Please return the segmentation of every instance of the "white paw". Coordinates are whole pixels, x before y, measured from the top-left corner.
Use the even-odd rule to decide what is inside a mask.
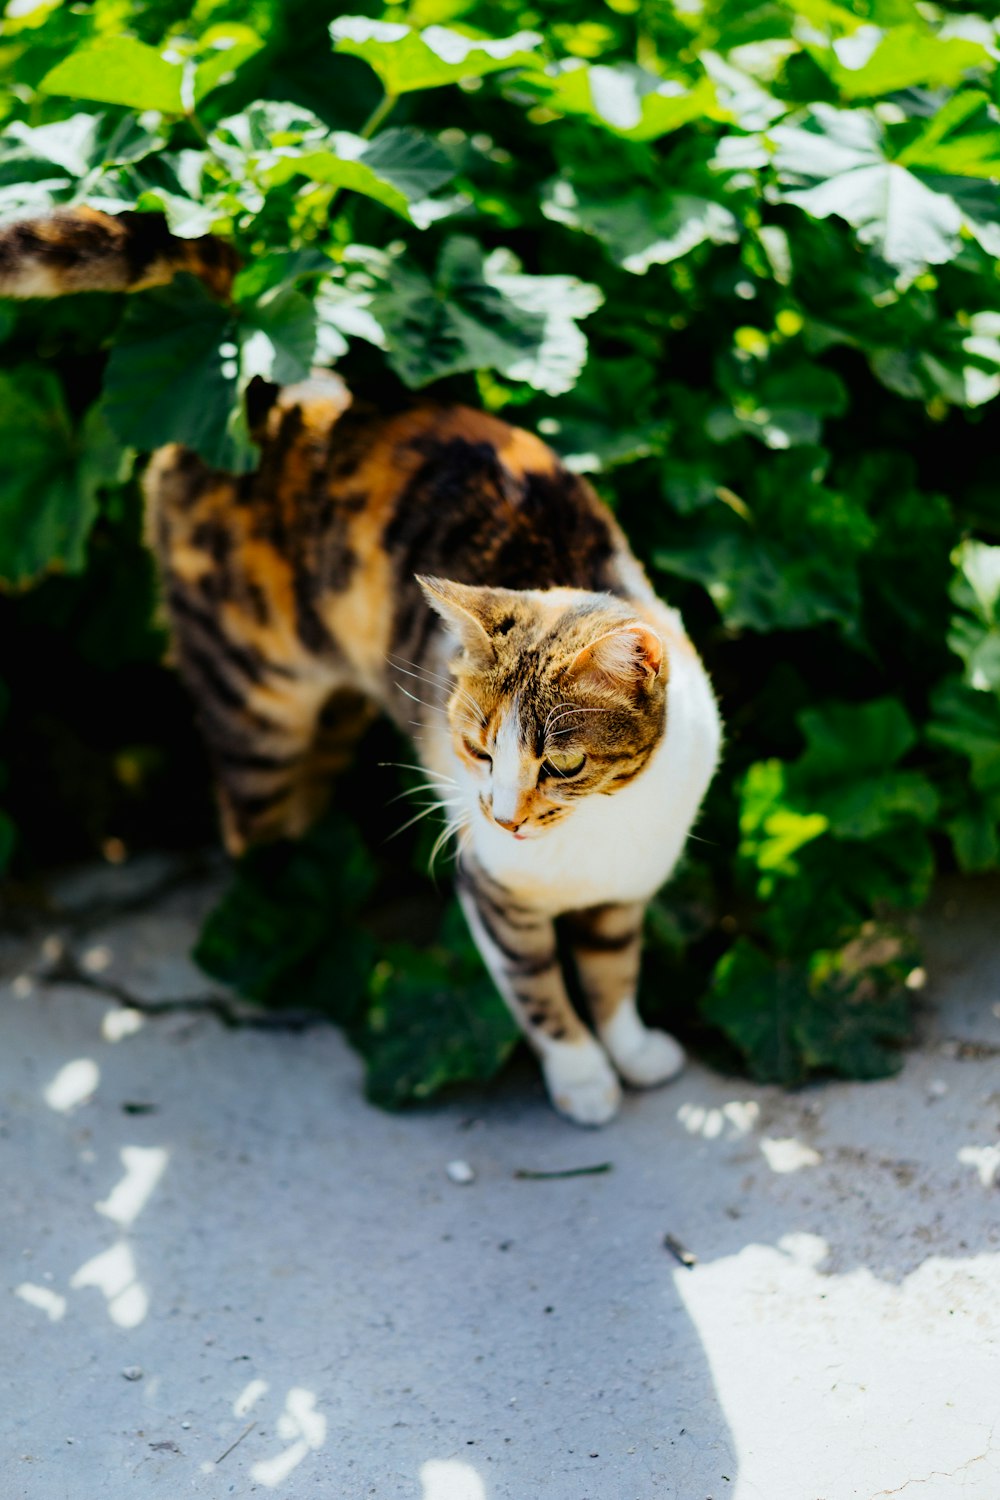
[[[617,1115],[622,1096],[618,1079],[604,1055],[596,1045],[567,1048],[566,1052],[547,1058],[543,1063],[543,1070],[551,1100],[558,1111],[576,1124],[584,1126],[600,1126]]]
[[[613,1055],[613,1059],[620,1075],[630,1085],[641,1088],[651,1087],[663,1083],[676,1076],[682,1069],[686,1060],[684,1051],[674,1039],[665,1032],[644,1029],[641,1037],[634,1039],[630,1047]]]

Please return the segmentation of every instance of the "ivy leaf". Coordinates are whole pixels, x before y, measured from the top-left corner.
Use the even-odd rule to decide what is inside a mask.
[[[440,943],[426,950],[395,944],[375,966],[370,987],[370,1005],[356,1041],[368,1064],[366,1083],[368,1097],[381,1106],[391,1108],[426,1099],[443,1087],[457,1083],[489,1080],[497,1074],[517,1044],[519,1031],[469,941],[459,928],[461,918],[452,908]]]
[[[271,1007],[315,1011],[349,1027],[358,1022],[372,961],[372,943],[357,923],[357,912],[370,891],[374,874],[372,863],[353,824],[331,814],[301,840],[253,850],[238,863],[228,891],[206,921],[193,955],[207,973],[237,990],[246,1000]]]
[[[626,139],[649,142],[714,112],[715,91],[710,80],[703,78],[693,85],[676,79],[666,79],[635,64],[588,64],[579,58],[569,58],[518,81],[517,89],[530,89],[547,107],[562,114],[582,117]]]
[[[913,966],[913,957],[899,937],[872,927],[836,950],[819,950],[810,962],[775,961],[749,940],[741,937],[716,966],[711,991],[700,1007],[705,1017],[720,1027],[743,1055],[755,1079],[791,1086],[803,1081],[810,1071],[819,1069],[852,1078],[880,1078],[898,1071],[900,1060],[893,1048],[909,1035],[909,1006],[904,978]]]
[[[50,370],[29,366],[0,374],[0,581],[21,587],[50,570],[81,572],[86,562],[86,542],[97,513],[99,488],[119,482],[122,477],[123,452],[104,426],[101,414],[92,408],[78,432],[74,431],[57,377]]]
[[[379,76],[387,95],[394,96],[408,92],[439,87],[466,78],[478,78],[494,72],[533,64],[533,51],[543,43],[539,34],[525,30],[504,38],[476,38],[436,25],[421,30],[401,24],[384,22],[360,16],[343,16],[331,23],[330,34],[336,52],[362,58]]]
[[[586,359],[586,341],[576,322],[597,308],[602,297],[597,288],[567,276],[531,276],[522,274],[514,258],[500,250],[487,257],[473,240],[456,236],[446,242],[439,258],[433,282],[414,266],[370,249],[356,248],[348,258],[364,269],[348,280],[348,288],[369,295],[365,311],[379,327],[393,368],[413,388],[458,371],[492,369],[553,395],[570,390]]]
[[[680,258],[702,243],[735,243],[739,237],[738,223],[732,212],[717,202],[691,194],[670,191],[588,195],[580,192],[565,176],[547,184],[541,208],[546,217],[593,235],[604,244],[612,259],[626,270],[641,275],[652,265],[668,263]]]
[[[184,65],[166,60],[153,48],[131,37],[123,35],[98,40],[83,47],[63,60],[42,79],[40,88],[47,93],[122,105],[139,110],[153,110],[179,114],[183,112],[181,89]]]

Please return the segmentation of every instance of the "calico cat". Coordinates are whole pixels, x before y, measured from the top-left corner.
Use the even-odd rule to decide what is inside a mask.
[[[240,478],[214,469],[181,445],[159,449],[145,471],[149,537],[158,558],[177,665],[192,694],[214,766],[226,845],[236,855],[254,840],[303,833],[321,808],[328,782],[377,707],[410,735],[451,830],[460,837],[457,891],[481,955],[541,1064],[554,1106],[580,1125],[599,1125],[616,1114],[623,1081],[644,1088],[676,1074],[684,1056],[672,1037],[643,1025],[635,1003],[644,907],[675,866],[717,762],[721,723],[707,676],[676,612],[657,598],[612,514],[539,438],[476,410],[421,401],[390,416],[355,402],[337,375],[325,374],[281,391],[262,424],[260,468]],[[160,284],[187,270],[225,297],[237,260],[218,239],[176,240],[156,215],[75,209],[0,230],[0,296],[48,296],[86,289],[131,290]],[[569,998],[560,953],[572,961],[593,1025],[584,1025]]]

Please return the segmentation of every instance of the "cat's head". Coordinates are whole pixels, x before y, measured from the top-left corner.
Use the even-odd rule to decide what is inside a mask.
[[[614,795],[642,772],[664,732],[667,665],[660,636],[613,596],[566,589],[519,591],[466,585],[434,578],[421,578],[425,595],[462,647],[450,666],[456,683],[447,704],[453,748],[483,814],[519,839],[537,837],[566,820],[585,797]]]

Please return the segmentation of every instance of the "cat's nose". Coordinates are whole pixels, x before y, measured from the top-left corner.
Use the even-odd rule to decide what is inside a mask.
[[[526,820],[522,819],[518,820],[495,817],[495,822],[503,828],[513,833],[517,832],[523,825]]]

